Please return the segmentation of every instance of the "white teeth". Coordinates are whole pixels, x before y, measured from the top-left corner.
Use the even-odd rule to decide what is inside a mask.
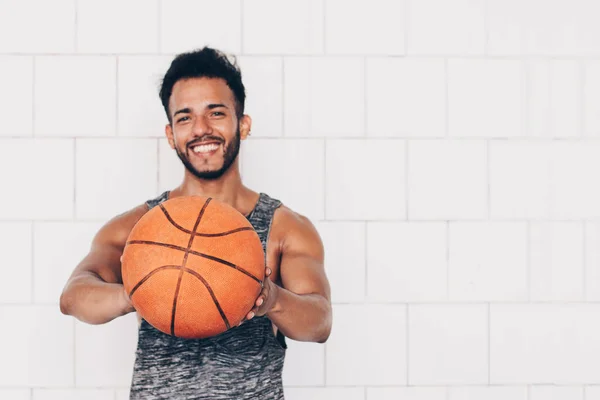
[[[203,145],[195,146],[193,149],[193,151],[197,153],[201,153],[210,152],[215,150],[220,146],[217,144],[209,144],[207,145]]]

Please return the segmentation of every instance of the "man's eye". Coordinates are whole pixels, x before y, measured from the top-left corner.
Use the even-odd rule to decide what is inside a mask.
[[[224,115],[224,113],[222,112],[216,111],[218,112],[214,112],[213,115]]]
[[[183,117],[177,120],[179,121],[176,122],[181,122],[186,120],[190,118],[186,116],[184,117]]]

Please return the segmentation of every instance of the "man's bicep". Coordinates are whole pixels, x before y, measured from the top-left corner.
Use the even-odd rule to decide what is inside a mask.
[[[122,283],[120,257],[124,248],[128,236],[133,226],[145,211],[141,206],[134,209],[113,218],[105,223],[93,237],[88,254],[76,266],[69,279],[94,275],[109,283]]]
[[[282,251],[280,266],[280,274],[283,287],[297,294],[318,294],[324,296],[328,301],[330,298],[330,286],[325,272],[324,263],[324,250],[321,238],[313,224],[307,218],[301,217],[294,222],[292,227],[288,230]]]

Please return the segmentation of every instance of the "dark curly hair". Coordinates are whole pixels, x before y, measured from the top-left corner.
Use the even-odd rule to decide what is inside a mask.
[[[234,55],[232,63],[226,54],[221,51],[206,46],[201,49],[177,55],[164,75],[160,89],[159,95],[169,121],[172,125],[172,120],[170,115],[168,106],[173,87],[181,79],[206,77],[209,78],[223,78],[232,91],[236,102],[235,107],[238,120],[244,115],[245,96],[245,88],[242,82],[241,72]]]

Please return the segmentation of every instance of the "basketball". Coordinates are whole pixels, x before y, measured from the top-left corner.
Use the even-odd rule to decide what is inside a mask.
[[[170,199],[149,210],[134,226],[127,239],[122,258],[122,278],[125,289],[139,315],[157,329],[169,335],[185,338],[204,338],[216,335],[238,325],[252,308],[261,291],[265,277],[265,256],[259,236],[245,216],[228,204],[208,197],[196,196],[185,196]]]

